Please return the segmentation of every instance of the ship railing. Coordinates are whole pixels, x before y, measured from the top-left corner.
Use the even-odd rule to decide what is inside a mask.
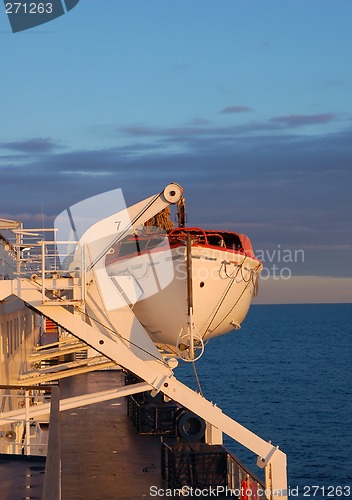
[[[174,424],[176,415],[180,407],[177,403],[171,401],[167,403],[163,402],[159,404],[150,400],[149,393],[142,393],[129,396],[127,400],[127,407],[128,415],[131,419],[133,424],[136,428],[139,435],[173,435],[175,431],[175,426]],[[149,398],[147,401],[144,400],[145,396]]]
[[[36,228],[32,229],[17,229],[13,231],[16,239],[12,246],[16,249],[17,271],[17,275],[23,277],[27,277],[39,270],[42,263],[42,242],[46,241],[48,244],[45,250],[49,253],[48,258],[57,252],[56,237],[57,230],[54,228],[45,228],[39,229]],[[55,258],[54,264],[54,268],[57,268],[58,262]]]
[[[216,496],[226,496],[251,500],[266,500],[265,483],[251,472],[240,460],[221,445],[209,445],[205,443],[191,442],[178,442],[165,436],[162,440],[161,459],[161,468],[162,478],[167,481],[168,488],[182,492],[195,492],[195,494],[206,491],[205,495],[210,496],[216,492]]]
[[[227,452],[227,468],[228,474],[227,485],[230,490],[235,493],[239,492],[241,493],[237,496],[241,498],[246,498],[249,500],[259,499],[266,500],[267,497],[265,491],[265,483],[248,469],[236,456],[229,452]]]
[[[0,385],[1,397],[0,420],[1,420],[0,433],[0,453],[14,455],[42,456],[46,456],[48,451],[47,438],[47,432],[48,422],[44,420],[39,422],[33,420],[30,416],[30,408],[44,403],[50,401],[51,386],[32,386]],[[24,409],[25,416],[25,420],[20,420],[15,416],[9,416],[14,409]]]
[[[17,250],[17,270],[16,275],[21,278],[29,278],[40,286],[42,295],[42,302],[46,303],[62,305],[74,304],[85,300],[85,279],[86,269],[85,263],[86,253],[85,246],[81,246],[79,254],[81,262],[76,266],[74,270],[70,270],[70,265],[76,252],[77,242],[72,240],[60,241],[56,239],[56,235],[57,229],[31,229],[29,230],[16,230],[16,242],[14,246]]]
[[[51,241],[40,241],[40,256],[41,262],[38,271],[42,294],[42,303],[49,303],[52,305],[74,304],[85,301],[86,283],[86,255],[85,246],[80,246],[80,261],[74,269],[70,269],[70,264],[73,260],[72,241]]]

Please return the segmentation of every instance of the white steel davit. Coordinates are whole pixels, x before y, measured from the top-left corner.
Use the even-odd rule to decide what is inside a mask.
[[[77,206],[70,207],[60,219],[61,228],[66,226],[61,222],[67,219],[70,235],[59,241],[60,231],[52,230],[52,239],[48,241],[39,230],[23,231],[22,227],[13,228],[16,238],[14,259],[17,271],[0,282],[0,302],[15,296],[41,317],[48,319],[79,340],[78,348],[87,345],[101,357],[101,362],[120,365],[145,381],[128,387],[129,394],[150,389],[153,395],[159,392],[187,408],[205,420],[207,424],[206,441],[210,444],[221,444],[223,432],[258,455],[258,465],[265,470],[267,498],[287,500],[286,455],[275,446],[265,441],[226,415],[215,405],[176,379],[173,370],[177,364],[177,357],[192,362],[202,354],[205,341],[240,327],[257,289],[258,276],[263,264],[255,258],[249,239],[244,235],[233,232],[184,227],[183,187],[172,182],[163,191],[128,208],[114,209],[114,202],[108,204],[110,211],[92,221],[91,215],[102,205],[96,196],[88,214],[86,208],[82,216]],[[151,226],[150,220],[173,204],[179,207],[179,227],[175,229]],[[10,418],[25,418],[23,409],[8,411],[0,420],[0,426]],[[0,306],[1,335],[10,338],[6,328],[6,311]],[[26,408],[26,413],[37,416],[49,411],[44,403],[41,408]],[[118,396],[114,390],[111,395],[89,395],[92,403],[101,397],[114,399]],[[82,404],[81,398],[79,402],[61,402],[62,408]],[[11,365],[9,350],[2,361]],[[16,348],[21,349],[21,334],[16,339]],[[23,326],[20,320],[13,324],[14,329]],[[55,381],[59,376],[56,371],[51,376]],[[50,380],[50,373],[46,371],[45,380]],[[38,374],[36,382],[43,380]],[[92,369],[87,361],[87,371]],[[79,229],[81,218],[85,220]],[[17,383],[12,379],[6,383]]]

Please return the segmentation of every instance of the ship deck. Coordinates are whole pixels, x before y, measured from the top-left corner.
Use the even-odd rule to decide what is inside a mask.
[[[21,455],[9,455],[2,454],[0,457],[0,496],[1,500],[40,499],[42,494],[44,478],[45,464],[45,457],[28,457]]]
[[[160,436],[139,436],[127,414],[127,404],[126,397],[116,399],[60,412],[61,500],[139,500],[143,498],[150,498],[150,487],[167,488],[165,481],[161,480],[160,451]],[[22,455],[0,455],[0,500],[42,499],[45,467],[45,457],[29,457]],[[111,389],[124,384],[124,376],[122,371],[98,371],[67,378],[60,381],[60,399],[64,398]]]
[[[62,412],[60,417],[62,484],[62,500],[91,500],[140,499],[150,496],[150,486],[154,485],[160,488],[167,488],[161,478],[160,461],[160,436],[139,436],[134,426],[127,416],[126,397]],[[61,398],[105,390],[123,384],[123,375],[121,371],[99,371],[61,380],[60,385]]]

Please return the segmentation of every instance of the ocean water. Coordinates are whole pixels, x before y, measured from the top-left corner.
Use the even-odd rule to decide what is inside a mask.
[[[252,306],[242,328],[209,342],[201,359],[196,363],[198,375],[204,396],[213,401],[227,414],[266,440],[270,440],[288,455],[288,481],[291,491],[291,498],[352,498],[352,304],[311,304],[305,305],[256,305]],[[261,478],[260,470],[255,464],[257,457],[226,437],[223,443]],[[196,389],[195,377],[191,366],[182,365],[175,373],[179,378]]]

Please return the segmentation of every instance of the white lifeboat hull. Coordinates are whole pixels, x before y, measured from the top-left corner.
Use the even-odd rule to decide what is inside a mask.
[[[116,261],[107,267],[108,274],[116,284],[125,289],[125,297],[131,306],[138,319],[148,331],[151,338],[155,343],[163,344],[171,348],[178,347],[181,343],[185,344],[189,335],[191,322],[195,336],[203,341],[239,328],[247,313],[252,299],[257,290],[258,274],[262,265],[255,257],[223,248],[208,247],[193,245],[190,250],[191,260],[191,276],[187,270],[187,248],[184,244],[171,248],[165,247],[124,260]],[[191,285],[192,315],[190,316],[189,299]]]

